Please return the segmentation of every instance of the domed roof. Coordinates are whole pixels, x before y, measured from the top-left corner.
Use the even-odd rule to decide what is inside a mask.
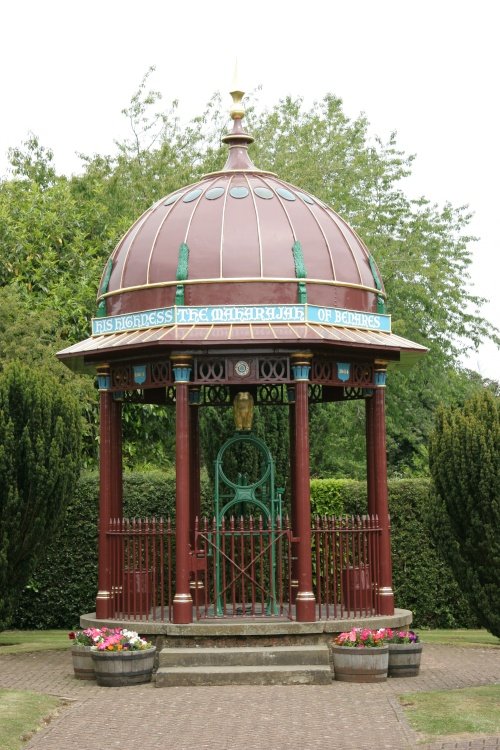
[[[296,304],[304,303],[372,313],[383,312],[384,290],[374,261],[364,243],[344,220],[320,199],[254,166],[246,149],[253,139],[242,128],[241,91],[233,94],[233,130],[223,139],[229,146],[229,155],[224,168],[159,200],[141,216],[119,242],[106,266],[99,290],[100,314],[110,316],[171,306]]]
[[[354,352],[408,362],[425,352],[426,348],[392,333],[390,316],[385,314],[385,293],[375,261],[355,231],[323,201],[265,171],[258,169],[249,159],[248,146],[254,139],[242,129],[242,92],[236,89],[233,94],[233,129],[223,140],[230,148],[224,168],[161,199],[143,214],[122,238],[107,263],[99,286],[97,315],[92,322],[92,336],[57,353],[72,368],[129,357],[151,356],[153,352],[188,350],[272,348],[329,350],[333,346],[343,358]]]

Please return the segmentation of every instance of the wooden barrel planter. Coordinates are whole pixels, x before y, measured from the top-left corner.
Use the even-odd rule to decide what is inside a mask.
[[[378,682],[387,680],[389,651],[388,647],[350,647],[334,645],[332,648],[335,680],[351,682]]]
[[[98,686],[117,687],[141,684],[151,682],[152,676],[156,646],[149,649],[132,651],[93,651],[92,656]]]
[[[95,680],[96,678],[92,656],[92,651],[90,646],[74,646],[71,650],[75,678],[82,680]]]
[[[422,648],[423,643],[389,643],[388,677],[412,677],[418,675],[420,667]]]
[[[127,685],[140,685],[145,682],[151,682],[153,671],[156,649],[155,645],[151,648],[137,651],[92,651],[92,655],[97,683],[102,687],[123,687]]]

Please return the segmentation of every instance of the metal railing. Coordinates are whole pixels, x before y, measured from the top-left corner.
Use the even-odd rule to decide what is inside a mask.
[[[124,519],[111,519],[108,532],[111,545],[111,563],[110,568],[113,617],[124,620],[155,621],[163,622],[172,620],[172,610],[174,578],[173,574],[173,562],[175,558],[175,532],[170,519]]]
[[[294,619],[294,539],[288,518],[278,519],[272,528],[261,518],[232,518],[216,523],[215,519],[196,519],[191,558],[191,589],[195,619],[230,618],[277,618]],[[335,518],[325,517],[314,519],[312,531],[312,567],[318,619],[324,619],[371,616],[379,613],[378,581],[380,572],[379,551],[380,529],[376,516]],[[175,573],[175,532],[170,519],[123,519],[110,520],[108,535],[110,546],[110,573],[113,617],[123,620],[168,622],[172,620]]]
[[[290,591],[291,581],[291,544],[292,534],[288,519],[277,519],[274,526],[267,525],[262,518],[223,518],[219,526],[215,518],[209,522],[206,518],[195,525],[195,559],[204,561],[196,573],[195,597],[196,618],[203,619],[218,617],[284,617],[292,620]]]
[[[378,583],[380,570],[379,553],[380,529],[377,516],[347,517],[338,518],[328,517],[316,518],[312,532],[313,542],[313,574],[315,585],[315,592],[319,619],[340,619],[353,616],[370,616],[379,613]]]

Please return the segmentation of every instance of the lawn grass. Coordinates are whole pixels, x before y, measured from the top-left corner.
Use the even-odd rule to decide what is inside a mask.
[[[461,646],[462,647],[500,648],[500,639],[494,636],[484,629],[429,630],[421,629],[417,629],[422,642],[432,644]]]
[[[5,750],[20,750],[22,747],[37,730],[46,725],[57,712],[60,707],[66,703],[64,700],[51,696],[34,692],[0,689],[0,749]]]
[[[68,630],[32,630],[28,631],[18,630],[7,630],[0,632],[0,656],[3,654],[22,653],[39,651],[65,649],[71,647],[72,643],[68,637]]]
[[[484,734],[495,735],[500,733],[500,713],[498,709],[500,702],[500,685],[485,686],[447,691],[435,691],[403,694],[399,696],[399,701],[404,708],[406,716],[412,728],[428,737],[462,734]]]

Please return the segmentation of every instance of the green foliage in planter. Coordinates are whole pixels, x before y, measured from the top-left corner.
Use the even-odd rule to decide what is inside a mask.
[[[99,486],[98,472],[90,472],[82,475],[61,525],[52,542],[46,547],[29,583],[21,594],[15,615],[13,626],[21,629],[72,628],[79,623],[79,615],[95,610],[95,599],[97,588],[97,529]],[[124,512],[127,517],[175,516],[175,474],[158,471],[144,472],[126,473],[124,477]],[[202,478],[202,508],[208,508],[207,480]]]

